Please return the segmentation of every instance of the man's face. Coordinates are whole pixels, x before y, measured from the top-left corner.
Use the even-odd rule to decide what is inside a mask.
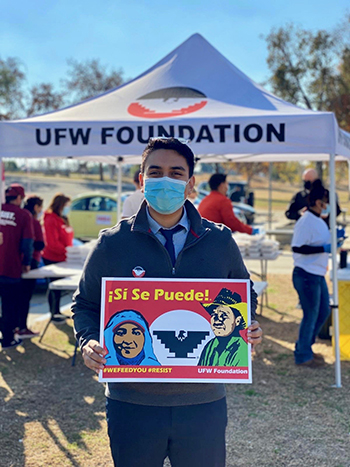
[[[116,345],[117,351],[120,354],[125,358],[133,358],[137,356],[142,350],[144,345],[145,339],[143,330],[138,326],[132,323],[125,323],[120,326],[116,329],[114,337],[114,341]]]
[[[211,326],[214,333],[218,337],[225,337],[231,334],[234,330],[236,326],[240,323],[241,319],[240,317],[235,318],[234,314],[231,308],[227,306],[223,305],[219,305],[214,311],[211,316]]]
[[[227,196],[228,186],[228,182],[226,181],[221,183],[218,189],[219,192],[225,196]]]
[[[15,205],[23,208],[24,204],[24,197],[23,197],[20,195],[16,196],[18,197],[11,203],[15,204]]]
[[[326,199],[321,199],[323,200],[316,200],[315,205],[319,213],[322,213],[322,211],[327,209],[328,204]]]
[[[310,189],[311,188],[311,184],[318,178],[318,175],[315,169],[309,169],[304,172],[302,178],[305,186],[306,185],[308,188],[306,189]]]
[[[144,192],[144,181],[148,178],[158,178],[167,177],[188,182],[185,191],[185,199],[187,197],[194,187],[195,180],[193,176],[189,179],[189,168],[186,159],[174,150],[164,149],[158,149],[152,152],[151,152],[146,161],[144,172],[144,174],[140,174],[141,191]]]

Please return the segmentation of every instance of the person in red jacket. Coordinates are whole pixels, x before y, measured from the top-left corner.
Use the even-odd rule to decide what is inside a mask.
[[[27,197],[24,208],[31,213],[33,226],[34,235],[33,252],[31,262],[31,270],[38,269],[41,258],[41,252],[45,246],[44,243],[43,233],[39,219],[41,218],[43,207],[43,199],[35,194]],[[22,279],[21,284],[21,290],[19,308],[19,329],[16,333],[18,337],[22,339],[36,337],[41,333],[33,331],[27,327],[27,321],[30,305],[30,301],[32,297],[37,279]]]
[[[228,185],[225,174],[218,174],[216,173],[211,176],[209,180],[209,185],[212,192],[202,200],[198,207],[198,210],[202,217],[214,222],[223,224],[230,228],[234,232],[240,232],[252,235],[258,233],[258,229],[255,229],[250,226],[243,223],[236,217],[233,211],[232,203],[227,196]]]
[[[44,215],[44,235],[45,247],[42,253],[44,264],[47,265],[62,262],[66,260],[66,246],[72,246],[74,234],[73,229],[70,227],[68,217],[70,206],[70,198],[61,193],[57,193],[54,197]],[[60,313],[60,303],[61,291],[57,290],[51,290],[48,296],[51,313],[53,314],[52,320],[58,323],[65,321],[66,316]]]

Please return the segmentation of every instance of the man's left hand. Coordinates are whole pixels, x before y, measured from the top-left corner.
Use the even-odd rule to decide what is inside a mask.
[[[256,351],[255,350],[256,345],[260,344],[262,341],[262,334],[263,334],[262,330],[258,321],[254,320],[253,320],[250,326],[248,326],[248,331],[247,335],[249,344],[252,344],[252,352]]]

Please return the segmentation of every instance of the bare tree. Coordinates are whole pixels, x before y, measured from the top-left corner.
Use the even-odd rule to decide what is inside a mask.
[[[71,58],[68,62],[69,67],[68,74],[68,78],[62,81],[63,84],[67,91],[67,95],[71,97],[73,103],[88,99],[119,86],[123,83],[123,72],[121,69],[117,71],[114,70],[108,71],[106,66],[101,65],[98,59],[87,60],[84,62],[79,62]],[[101,181],[103,181],[103,166],[101,162],[99,172]]]
[[[25,74],[23,70],[23,65],[17,58],[9,57],[4,60],[0,58],[0,120],[6,120],[20,117],[24,107],[23,101],[24,95],[23,85],[25,80]]]
[[[282,98],[292,103],[314,110],[330,110],[335,112],[338,117],[348,111],[348,95],[349,87],[345,86],[344,75],[348,74],[350,41],[344,42],[345,33],[340,42],[338,32],[324,30],[312,31],[296,27],[293,23],[283,27],[273,29],[265,39],[268,47],[268,56],[267,61],[271,74],[268,81],[272,88],[273,92]],[[350,31],[350,22],[343,22],[343,31]],[[322,163],[318,162],[317,169],[322,179]],[[345,120],[341,118],[339,122],[341,126]]]
[[[98,59],[87,60],[84,62],[79,62],[73,59],[69,59],[68,64],[69,68],[67,73],[69,77],[62,82],[69,95],[74,103],[93,97],[117,87],[123,83],[123,72],[121,69],[117,71],[112,69],[113,70],[108,71],[106,66],[101,65]]]
[[[58,109],[64,105],[64,98],[63,93],[55,92],[51,83],[41,83],[40,85],[34,86],[29,91],[28,105],[26,110],[27,116],[30,116],[47,112]]]

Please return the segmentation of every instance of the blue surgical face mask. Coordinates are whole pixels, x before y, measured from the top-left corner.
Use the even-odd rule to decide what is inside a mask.
[[[68,206],[64,206],[63,210],[62,211],[62,215],[66,217],[67,217],[70,211],[70,207]]]
[[[324,216],[329,215],[330,213],[330,206],[327,202],[326,207],[326,209],[323,209],[321,215]]]
[[[173,179],[168,177],[164,177],[160,178],[146,178],[144,192],[145,198],[151,207],[160,214],[172,214],[182,207],[185,201],[185,191],[187,183],[182,180]]]

